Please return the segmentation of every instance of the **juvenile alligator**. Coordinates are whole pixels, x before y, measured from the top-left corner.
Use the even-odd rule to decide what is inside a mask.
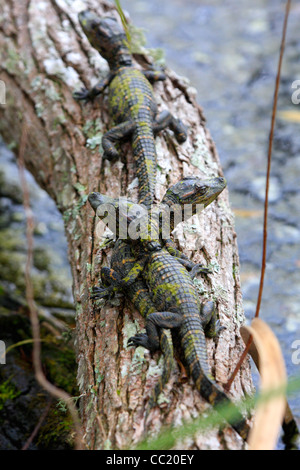
[[[84,88],[74,93],[74,97],[79,100],[93,99],[97,95],[103,92],[105,88],[109,86],[109,112],[115,126],[105,133],[102,140],[102,146],[104,150],[104,158],[112,159],[119,156],[116,146],[122,139],[131,137],[133,153],[136,164],[136,170],[139,182],[139,202],[149,207],[153,202],[156,178],[156,153],[154,135],[168,126],[172,129],[178,142],[183,143],[187,137],[186,128],[179,119],[174,118],[167,110],[157,116],[157,106],[154,99],[153,90],[149,80],[162,80],[166,78],[163,72],[155,70],[148,70],[143,72],[133,66],[126,35],[115,19],[108,17],[100,18],[88,10],[79,13],[79,20],[82,28],[92,46],[108,61],[110,72],[108,76],[89,90]]]
[[[224,188],[226,184],[223,178],[215,178],[203,180],[198,177],[187,177],[175,184],[168,189],[162,201],[162,205],[171,208],[175,206],[182,211],[178,218],[183,220],[183,214],[184,206],[190,205],[190,214],[195,214],[204,207],[204,201],[208,206]],[[94,287],[92,298],[99,299],[111,295],[113,291],[117,291],[122,281],[134,267],[136,259],[132,249],[132,243],[127,241],[118,239],[114,247],[111,262],[111,269],[103,267],[101,271],[101,278],[104,285],[110,284],[109,288]],[[146,418],[151,408],[157,403],[158,396],[163,390],[170,377],[173,363],[173,342],[168,330],[160,328],[160,348],[164,357],[164,365],[162,373],[156,386],[154,392],[150,398],[146,412]],[[145,282],[140,275],[133,283],[126,283],[126,296],[133,304],[136,309],[141,313],[144,318],[157,311]],[[207,273],[209,270],[193,263],[177,249],[171,239],[161,239],[161,225],[160,228],[160,241],[172,255],[177,257],[182,264],[192,271],[192,276],[200,272]],[[213,302],[209,302],[202,308],[206,316],[211,315],[210,330],[212,336],[217,328],[213,328],[216,318],[212,314],[214,307]],[[98,193],[90,193],[89,201],[97,214],[98,205],[105,203],[104,197]],[[170,233],[174,228],[174,213],[170,210]],[[109,204],[112,199],[108,198]],[[114,203],[117,204],[117,198]]]
[[[159,240],[160,226],[160,217],[151,217],[150,222],[151,228],[156,228],[158,242],[154,243],[152,239],[127,240],[126,245],[130,244],[131,248],[126,255],[131,264],[126,267],[126,272],[122,272],[120,266],[125,258],[118,259],[118,252],[115,256],[114,265],[115,270],[105,268],[102,272],[103,277],[113,285],[104,290],[100,289],[97,295],[101,298],[119,289],[132,297],[133,303],[141,309],[141,313],[147,315],[146,324],[146,333],[138,334],[128,340],[129,346],[142,346],[152,351],[159,349],[159,334],[161,329],[171,329],[173,338],[180,341],[188,369],[202,397],[214,406],[226,404],[234,410],[235,417],[230,422],[233,428],[246,440],[249,428],[242,416],[227,396],[218,386],[211,375],[208,364],[204,330],[212,332],[212,328],[215,324],[214,308],[209,304],[207,309],[202,307],[196,290],[190,275],[177,257],[170,254],[166,248],[160,246]],[[118,202],[112,198],[93,192],[88,198],[95,211],[104,204],[111,204],[116,209],[117,215],[126,220],[126,214],[120,213]],[[202,203],[205,207],[225,188],[225,181],[221,177],[215,188],[215,195],[210,191],[202,193]],[[142,277],[142,295],[135,290],[135,282],[139,282]],[[147,310],[147,304],[143,311],[142,304],[146,304],[149,294],[151,298],[151,311]],[[187,201],[188,197],[183,194],[181,202]],[[187,191],[186,195],[192,195],[191,191]],[[132,203],[128,202],[128,210]],[[180,201],[177,193],[176,200]],[[147,294],[146,285],[149,291]],[[168,203],[166,198],[164,202]]]

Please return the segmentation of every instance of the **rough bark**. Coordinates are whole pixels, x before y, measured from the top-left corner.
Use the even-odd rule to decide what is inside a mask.
[[[0,131],[7,143],[18,142],[24,120],[28,128],[28,139],[25,154],[26,165],[38,182],[52,197],[63,215],[73,277],[73,289],[77,315],[77,340],[78,382],[82,396],[80,406],[82,423],[87,447],[91,449],[130,447],[139,440],[143,429],[145,405],[162,367],[162,360],[158,353],[152,358],[148,353],[125,348],[128,338],[144,325],[144,321],[128,302],[121,300],[121,306],[97,308],[89,299],[89,288],[97,282],[101,265],[109,263],[110,249],[99,249],[95,235],[95,219],[92,209],[85,202],[89,191],[97,190],[112,195],[127,195],[137,201],[137,186],[135,182],[135,169],[129,144],[124,144],[122,158],[115,162],[101,161],[100,134],[109,127],[106,96],[101,97],[83,107],[73,99],[72,92],[81,85],[89,86],[108,71],[107,65],[90,46],[77,21],[77,12],[88,6],[100,14],[108,11],[117,17],[113,6],[105,1],[71,2],[64,0],[9,0],[0,6],[1,79],[6,84],[6,104],[0,107],[1,116]],[[215,267],[215,273],[199,280],[203,298],[215,298],[221,322],[226,328],[217,342],[207,341],[210,363],[217,381],[221,384],[226,382],[244,347],[238,329],[244,320],[239,275],[239,262],[233,218],[226,191],[191,224],[179,230],[179,246],[197,262],[212,263]],[[195,174],[203,176],[222,175],[218,154],[207,128],[202,111],[196,102],[196,93],[186,80],[167,69],[167,80],[154,86],[159,109],[168,109],[189,126],[188,141],[179,146],[167,130],[156,139],[158,158],[156,196],[159,201],[167,186],[186,175]],[[163,424],[178,424],[205,411],[208,406],[201,398],[191,382],[182,383],[177,364],[159,406],[152,411],[150,417],[152,432],[159,430]],[[177,445],[182,449],[225,448],[237,449],[242,447],[241,439],[228,426],[221,434],[216,430],[192,438]],[[231,393],[234,400],[252,391],[250,368],[246,361],[235,381]]]

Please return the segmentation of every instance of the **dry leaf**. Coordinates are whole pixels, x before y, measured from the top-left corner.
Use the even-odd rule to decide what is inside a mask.
[[[300,111],[296,110],[284,110],[286,111],[282,111],[278,112],[278,117],[286,121],[297,123],[300,123]]]
[[[237,209],[233,209],[233,211],[236,217],[249,218],[254,217],[256,218],[261,217],[263,216],[263,212],[262,210],[248,209],[241,209],[235,208]]]
[[[246,345],[251,334],[253,341],[249,351],[260,372],[261,381],[260,392],[264,394],[282,389],[283,393],[274,395],[258,404],[254,419],[254,423],[249,436],[248,442],[250,450],[271,450],[275,448],[279,432],[285,413],[286,407],[285,390],[287,383],[287,379],[285,366],[279,343],[277,339],[269,327],[261,319],[255,318],[252,322],[251,327],[243,326],[240,331]]]

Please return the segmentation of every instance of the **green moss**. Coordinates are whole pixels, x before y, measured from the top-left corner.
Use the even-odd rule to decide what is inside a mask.
[[[49,271],[50,265],[51,262],[50,257],[46,250],[40,247],[36,247],[34,251],[33,258],[33,263],[35,267],[41,271]]]
[[[34,374],[30,360],[32,356],[32,343],[28,344],[22,344],[22,348],[16,347],[9,351],[7,364],[0,369],[0,416],[9,416],[11,400],[15,400],[13,403],[15,411],[12,420],[17,419],[16,424],[17,431],[24,428],[25,437],[24,442],[30,435],[39,417],[46,409],[49,397],[38,385],[34,379]],[[65,390],[73,397],[78,398],[78,390],[76,382],[76,366],[75,355],[71,345],[62,340],[57,340],[41,323],[42,354],[41,358],[44,372],[50,382]],[[57,407],[57,402],[54,400],[38,434],[35,438],[34,443],[40,449],[52,450],[69,449],[73,448],[73,423],[68,412]],[[13,314],[9,311],[9,315],[0,315],[0,330],[5,331],[10,344],[16,344],[23,340],[32,340],[30,322],[24,314]],[[13,420],[10,424],[14,430]],[[26,395],[23,394],[26,387]],[[23,428],[22,422],[26,423]]]
[[[2,410],[7,400],[13,400],[21,394],[21,393],[12,382],[10,378],[0,384],[0,411]]]
[[[61,447],[63,442],[63,448],[67,447],[72,448],[73,446],[72,432],[73,424],[72,419],[70,415],[59,409],[55,406],[52,406],[48,415],[45,423],[42,427],[39,433],[36,441],[40,449],[48,449],[46,450],[56,449]]]
[[[76,360],[74,351],[63,342],[61,340],[60,342],[44,343],[42,351],[42,360],[48,380],[64,390],[72,396],[78,395],[78,391],[76,383]],[[45,340],[48,337],[42,336]]]
[[[145,29],[143,28],[137,27],[131,24],[128,27],[130,39],[129,47],[131,54],[142,54],[149,55],[154,63],[161,66],[165,64],[165,54],[163,49],[159,48],[147,48],[146,45]]]
[[[21,267],[26,263],[26,258],[25,254],[15,252],[6,251],[8,252],[0,252],[1,277],[1,278],[14,284],[15,284],[17,293],[23,292],[25,287],[24,274],[24,269]]]
[[[44,305],[49,305],[57,307],[73,307],[69,301],[69,292],[70,288],[68,276],[62,270],[58,271],[53,271],[51,265],[55,256],[48,251],[41,247],[34,248],[32,279],[35,299]],[[27,258],[25,241],[20,235],[19,231],[14,231],[11,229],[5,229],[0,232],[0,245],[2,249],[0,252],[1,278],[2,279],[11,283],[16,287],[15,292],[16,296],[24,297],[25,287],[25,276],[24,278],[26,258]]]

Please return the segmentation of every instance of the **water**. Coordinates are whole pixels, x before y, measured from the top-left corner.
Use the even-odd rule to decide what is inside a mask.
[[[33,269],[32,273],[36,300],[38,304],[43,310],[46,316],[57,313],[70,315],[74,307],[71,288],[71,274],[67,256],[67,246],[62,218],[54,202],[45,191],[39,187],[30,173],[26,171],[26,179],[30,194],[30,202],[35,222],[34,231],[34,246]],[[19,174],[14,154],[0,141],[0,235],[1,239],[0,258],[1,262],[0,285],[0,307],[6,308],[13,302],[22,305],[25,294],[25,282],[24,277],[26,257],[26,223]]]

